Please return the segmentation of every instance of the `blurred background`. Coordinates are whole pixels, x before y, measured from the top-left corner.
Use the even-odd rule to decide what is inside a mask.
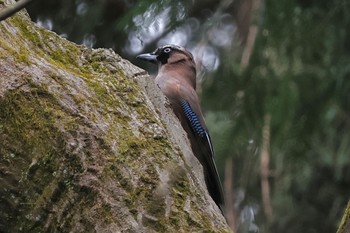
[[[328,233],[336,231],[350,194],[350,1],[346,0],[204,0],[180,1],[160,0],[59,0],[36,0],[26,9],[36,23],[74,42],[95,48],[111,48],[128,60],[152,73],[157,69],[135,59],[136,54],[153,51],[157,46],[171,43],[181,45],[192,51],[196,59],[199,72],[198,79],[198,90],[216,153],[216,160],[225,189],[227,209],[226,214],[230,226],[238,232],[287,233]]]

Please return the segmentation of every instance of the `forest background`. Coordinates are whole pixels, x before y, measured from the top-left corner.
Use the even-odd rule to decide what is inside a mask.
[[[225,188],[229,224],[239,232],[306,232],[335,232],[349,198],[350,182],[350,2],[343,0],[291,0],[287,1],[271,0],[174,1],[166,0],[159,1],[139,0],[130,1],[118,0],[89,1],[85,0],[63,0],[59,1],[35,0],[27,9],[32,19],[40,25],[54,31],[72,41],[94,48],[111,48],[128,60],[154,73],[157,69],[135,60],[137,54],[154,50],[157,46],[171,43],[183,46],[192,51],[196,59],[199,72],[198,89],[216,153],[216,160]]]

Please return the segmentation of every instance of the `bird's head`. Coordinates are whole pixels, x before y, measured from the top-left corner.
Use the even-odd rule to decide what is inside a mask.
[[[141,54],[136,57],[139,59],[144,60],[157,64],[157,63],[161,65],[170,64],[174,64],[183,62],[184,63],[190,63],[194,64],[194,60],[192,55],[189,51],[184,48],[180,46],[174,45],[165,45],[158,48],[154,51],[150,53]]]
[[[138,59],[145,60],[159,65],[159,69],[157,77],[161,80],[172,78],[182,80],[188,83],[195,89],[196,87],[196,66],[192,55],[189,51],[184,48],[180,46],[174,45],[165,45],[158,48],[152,53],[141,54],[137,56]]]

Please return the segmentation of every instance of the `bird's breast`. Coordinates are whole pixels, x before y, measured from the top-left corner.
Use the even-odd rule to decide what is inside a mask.
[[[156,83],[159,87],[165,96],[169,99],[171,103],[181,102],[182,98],[181,93],[181,85],[182,85],[180,81],[176,79],[172,78],[168,78],[166,79],[157,77],[156,79]]]

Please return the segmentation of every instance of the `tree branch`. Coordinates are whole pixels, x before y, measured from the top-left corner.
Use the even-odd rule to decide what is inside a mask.
[[[231,228],[235,233],[237,229],[236,218],[237,218],[234,207],[234,195],[233,178],[234,174],[233,171],[234,167],[232,158],[229,158],[227,162],[226,160],[225,171],[225,178],[224,182],[225,200],[226,201],[225,208],[225,215],[228,223]]]
[[[271,221],[272,217],[272,209],[270,197],[269,177],[269,171],[270,149],[270,126],[271,116],[270,114],[266,114],[264,118],[264,124],[262,132],[262,141],[261,162],[260,166],[261,180],[262,195],[263,209],[266,217],[268,221]]]
[[[7,6],[3,9],[0,12],[0,21],[4,20],[11,16],[22,9],[32,1],[33,0],[20,0],[14,4]]]

